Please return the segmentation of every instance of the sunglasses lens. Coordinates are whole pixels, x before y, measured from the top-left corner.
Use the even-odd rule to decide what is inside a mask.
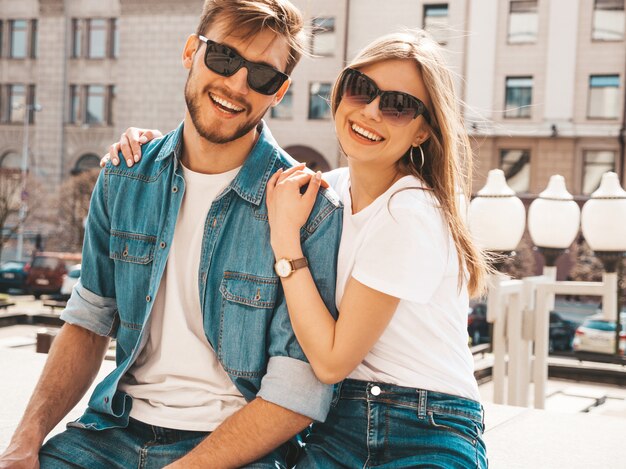
[[[255,64],[248,67],[248,83],[252,89],[262,94],[269,95],[275,94],[280,88],[286,80],[287,76],[268,66]]]
[[[358,72],[351,70],[347,70],[344,75],[342,89],[342,98],[347,100],[354,105],[363,105],[369,103],[376,92],[375,86],[368,77]]]
[[[207,67],[214,72],[223,76],[231,76],[241,67],[241,61],[237,55],[229,48],[216,43],[207,43],[207,50],[205,54],[205,63]]]
[[[381,99],[380,108],[383,115],[392,125],[406,125],[415,117],[417,110],[418,103],[411,97],[402,93],[386,92]]]

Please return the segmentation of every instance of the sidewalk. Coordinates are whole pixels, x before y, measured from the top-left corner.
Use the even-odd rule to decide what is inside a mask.
[[[563,412],[552,410],[543,411],[518,407],[496,405],[488,402],[491,383],[486,383],[479,388],[484,399],[486,429],[485,438],[491,468],[513,469],[520,468],[557,469],[624,468],[623,457],[618,450],[621,446],[626,423],[624,418],[591,413]],[[21,416],[47,357],[28,350],[0,349],[0,445],[0,452],[5,448]],[[86,406],[91,389],[86,396],[70,413],[65,422],[74,419],[80,415]],[[626,390],[611,388],[603,392],[617,403],[624,400]],[[554,384],[551,380],[550,390],[556,393],[573,387],[571,382],[559,382]],[[115,365],[105,360],[95,382],[100,381]],[[579,391],[588,394],[596,388],[596,400],[599,394],[597,387],[584,385]],[[52,434],[62,431],[64,427],[63,423],[55,428]],[[619,415],[622,409],[616,411],[614,415]]]

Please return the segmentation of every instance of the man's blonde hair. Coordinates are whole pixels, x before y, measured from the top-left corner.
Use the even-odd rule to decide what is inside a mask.
[[[205,35],[211,26],[217,21],[224,21],[228,28],[226,32],[245,39],[250,39],[264,29],[268,29],[278,36],[286,39],[289,46],[289,55],[284,72],[289,75],[292,71],[306,49],[307,38],[304,29],[304,22],[300,11],[291,3],[287,0],[206,0],[197,30],[197,35]]]

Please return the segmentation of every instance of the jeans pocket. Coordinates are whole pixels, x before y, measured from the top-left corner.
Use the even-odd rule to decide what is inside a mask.
[[[476,445],[481,433],[478,424],[472,419],[461,415],[449,413],[443,413],[428,411],[428,417],[431,427],[444,431],[452,433],[462,438],[473,446],[477,446]]]

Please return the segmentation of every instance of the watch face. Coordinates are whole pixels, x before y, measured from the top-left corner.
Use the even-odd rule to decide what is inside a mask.
[[[276,262],[275,267],[276,273],[281,277],[286,277],[290,275],[292,270],[291,265],[288,260],[284,259],[281,259]]]

